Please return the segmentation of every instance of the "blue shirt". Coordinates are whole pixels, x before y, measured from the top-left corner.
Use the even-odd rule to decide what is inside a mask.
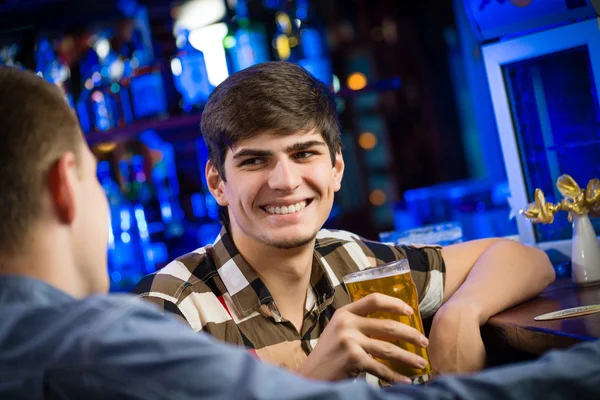
[[[386,390],[377,390],[362,382],[329,383],[308,381],[275,367],[263,364],[246,352],[228,345],[216,342],[207,335],[195,333],[176,318],[163,315],[152,305],[130,295],[96,295],[79,301],[40,280],[13,276],[0,276],[0,398],[123,399],[271,399],[290,400],[313,399],[505,399],[600,398],[600,349],[597,343],[589,343],[569,352],[556,352],[537,362],[490,371],[471,378],[442,378],[423,388],[403,386],[394,386]]]

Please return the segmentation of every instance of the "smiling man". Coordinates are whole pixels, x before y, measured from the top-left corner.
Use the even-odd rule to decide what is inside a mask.
[[[426,361],[378,338],[403,340],[419,346],[429,346],[433,367],[440,372],[466,372],[481,369],[485,362],[485,352],[478,328],[493,314],[538,294],[554,280],[554,272],[544,252],[508,240],[486,239],[446,247],[432,246],[398,246],[365,240],[350,232],[321,230],[331,210],[335,194],[340,188],[344,170],[340,132],[333,97],[327,88],[298,66],[283,62],[271,62],[254,66],[230,76],[211,93],[202,118],[202,132],[209,150],[206,177],[211,192],[220,206],[223,229],[214,243],[177,259],[158,272],[144,278],[135,289],[138,294],[182,318],[196,331],[204,331],[223,341],[246,347],[263,361],[283,366],[309,378],[335,380],[367,372],[386,381],[411,381],[389,369],[373,357],[398,360],[414,367],[422,367]],[[419,308],[424,317],[434,316],[429,340],[415,330],[399,322],[365,318],[377,310],[409,315],[414,311],[399,299],[374,294],[351,304],[341,281],[345,274],[399,259],[408,259],[419,296]]]

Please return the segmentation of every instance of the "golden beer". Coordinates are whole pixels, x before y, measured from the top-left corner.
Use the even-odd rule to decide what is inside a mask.
[[[389,319],[398,321],[413,327],[424,334],[423,326],[418,305],[418,295],[412,278],[407,260],[400,260],[391,263],[350,274],[344,277],[344,283],[353,302],[372,293],[380,293],[401,299],[415,311],[412,316],[399,315],[386,312],[378,312],[368,315],[369,318]],[[382,363],[401,374],[408,377],[415,383],[424,383],[430,379],[432,372],[427,348],[418,347],[410,343],[396,340],[391,342],[396,345],[427,360],[428,364],[423,368],[414,368],[397,361],[387,360],[376,358]]]

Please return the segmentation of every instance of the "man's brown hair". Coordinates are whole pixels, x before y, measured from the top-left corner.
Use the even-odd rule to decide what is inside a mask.
[[[9,254],[16,254],[28,239],[34,223],[40,215],[45,182],[50,168],[64,152],[70,151],[79,154],[82,139],[77,118],[67,103],[61,90],[33,73],[8,67],[0,67],[0,251]]]
[[[224,163],[226,152],[239,141],[251,138],[265,132],[282,135],[315,129],[320,133],[328,146],[333,164],[337,152],[341,149],[341,138],[334,97],[329,89],[300,66],[287,62],[267,62],[253,66],[231,75],[211,93],[202,115],[201,130],[209,152],[209,159],[219,172],[221,178],[225,180]]]

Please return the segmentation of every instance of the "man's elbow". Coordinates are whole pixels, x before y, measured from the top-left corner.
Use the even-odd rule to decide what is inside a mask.
[[[544,277],[544,289],[554,282],[556,278],[556,273],[552,264],[547,254],[542,250],[536,248],[532,249],[535,251],[540,259],[539,268],[541,270],[540,272]]]
[[[524,259],[528,260],[527,265],[530,269],[535,281],[539,286],[540,292],[547,288],[551,284],[556,280],[556,273],[548,256],[544,251],[534,247],[524,245],[520,245],[525,253],[528,255]]]

